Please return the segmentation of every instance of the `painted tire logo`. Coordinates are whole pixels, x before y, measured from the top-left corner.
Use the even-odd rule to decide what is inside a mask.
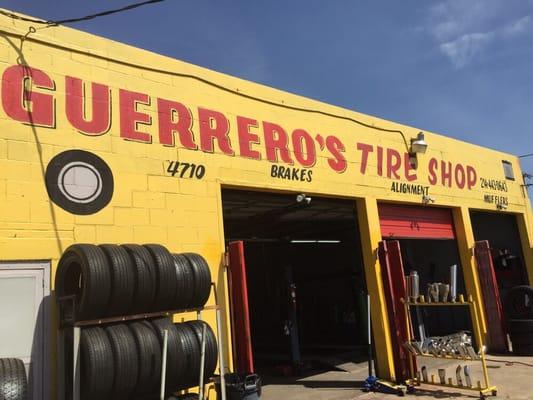
[[[99,157],[92,153],[80,150],[69,150],[56,155],[50,162],[47,168],[45,177],[47,190],[51,200],[60,207],[69,212],[79,215],[88,215],[96,213],[105,207],[110,201],[113,195],[114,182],[112,173],[108,165]]]

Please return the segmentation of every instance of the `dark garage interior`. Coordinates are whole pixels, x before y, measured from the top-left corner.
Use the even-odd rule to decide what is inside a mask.
[[[262,192],[231,190],[225,189],[222,193],[226,242],[243,241],[245,258],[253,357],[256,370],[263,374],[300,374],[316,368],[324,368],[331,357],[347,361],[366,360],[366,293],[360,241],[354,201],[290,194],[275,194]]]

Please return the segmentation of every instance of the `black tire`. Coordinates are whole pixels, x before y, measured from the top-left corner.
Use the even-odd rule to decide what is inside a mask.
[[[84,320],[101,317],[105,316],[111,292],[111,274],[105,253],[98,246],[89,244],[74,244],[67,248],[59,261],[55,279],[56,297],[75,295],[76,320]]]
[[[511,335],[517,333],[529,333],[533,335],[533,319],[510,319],[512,320],[508,320],[508,328],[509,332]]]
[[[118,245],[108,244],[98,245],[106,254],[111,273],[111,290],[107,316],[114,316],[127,314],[132,307],[132,303],[135,287],[135,272],[133,263],[127,251]]]
[[[135,391],[136,396],[140,397],[156,393],[160,383],[161,375],[161,349],[158,337],[153,327],[143,321],[129,324],[129,327],[133,335],[139,357],[139,370],[138,379]]]
[[[178,389],[186,389],[198,385],[199,380],[201,356],[201,349],[198,344],[194,330],[188,325],[183,323],[175,324],[179,334],[187,349],[187,362],[188,368],[183,379],[179,384]]]
[[[206,261],[202,256],[196,253],[183,253],[182,255],[186,257],[192,268],[194,279],[194,288],[193,303],[189,306],[194,307],[203,307],[209,298],[211,286],[211,275],[208,263]]]
[[[107,326],[105,330],[108,336],[111,346],[114,365],[114,376],[112,388],[112,399],[117,400],[122,399],[129,400],[136,387],[138,378],[139,357],[136,346],[135,340],[131,332],[125,324],[118,324],[111,326]]]
[[[533,345],[520,345],[515,347],[514,343],[513,345],[513,353],[517,355],[530,356],[532,356],[533,354]]]
[[[172,310],[176,291],[177,282],[174,261],[170,252],[163,246],[156,244],[147,244],[143,246],[149,251],[156,266],[156,293],[155,302],[156,311]]]
[[[5,358],[0,360],[0,400],[28,400],[28,388],[26,372],[22,360],[14,358]]]
[[[100,400],[109,398],[113,386],[114,368],[114,363],[111,344],[108,337],[103,329],[99,327],[81,329],[80,339],[81,367],[81,400]]]
[[[191,306],[193,302],[194,290],[195,282],[191,264],[185,256],[181,254],[173,254],[174,266],[175,266],[177,282],[176,294],[174,302],[175,309],[185,309]]]
[[[190,326],[193,330],[195,334],[199,349],[201,355],[201,343],[203,331],[203,326],[206,325],[206,336],[205,357],[204,376],[204,380],[206,380],[214,375],[218,360],[218,348],[216,339],[215,335],[213,331],[209,325],[202,321],[190,321],[185,323]],[[199,376],[199,370],[198,373]]]
[[[140,313],[150,311],[154,309],[154,303],[156,291],[156,266],[149,251],[141,245],[133,244],[124,244],[122,246],[129,254],[134,266],[135,276],[135,286],[132,307],[132,311]]]
[[[161,348],[163,348],[164,338],[164,331],[168,330],[167,358],[166,383],[166,388],[167,392],[172,393],[176,391],[186,375],[188,365],[186,364],[187,348],[181,336],[175,326],[169,318],[159,318],[150,321],[157,334]]]
[[[533,287],[529,286],[523,285],[521,286],[517,286],[509,290],[505,298],[505,311],[508,319],[533,319]]]

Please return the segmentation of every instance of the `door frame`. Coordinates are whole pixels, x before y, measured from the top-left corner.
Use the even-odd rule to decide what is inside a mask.
[[[37,260],[0,260],[0,271],[43,270],[43,295],[42,314],[41,314],[43,326],[42,339],[43,344],[42,355],[42,366],[43,370],[42,379],[42,399],[47,400],[51,399],[52,377],[52,365],[51,361],[52,351],[52,315],[51,292],[50,281],[51,283],[51,260],[46,260],[41,259]]]

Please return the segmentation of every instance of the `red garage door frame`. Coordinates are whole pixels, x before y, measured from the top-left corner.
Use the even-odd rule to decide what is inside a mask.
[[[379,203],[378,208],[382,238],[388,239],[390,238],[401,239],[456,239],[451,209],[432,207],[413,206],[383,203]]]

